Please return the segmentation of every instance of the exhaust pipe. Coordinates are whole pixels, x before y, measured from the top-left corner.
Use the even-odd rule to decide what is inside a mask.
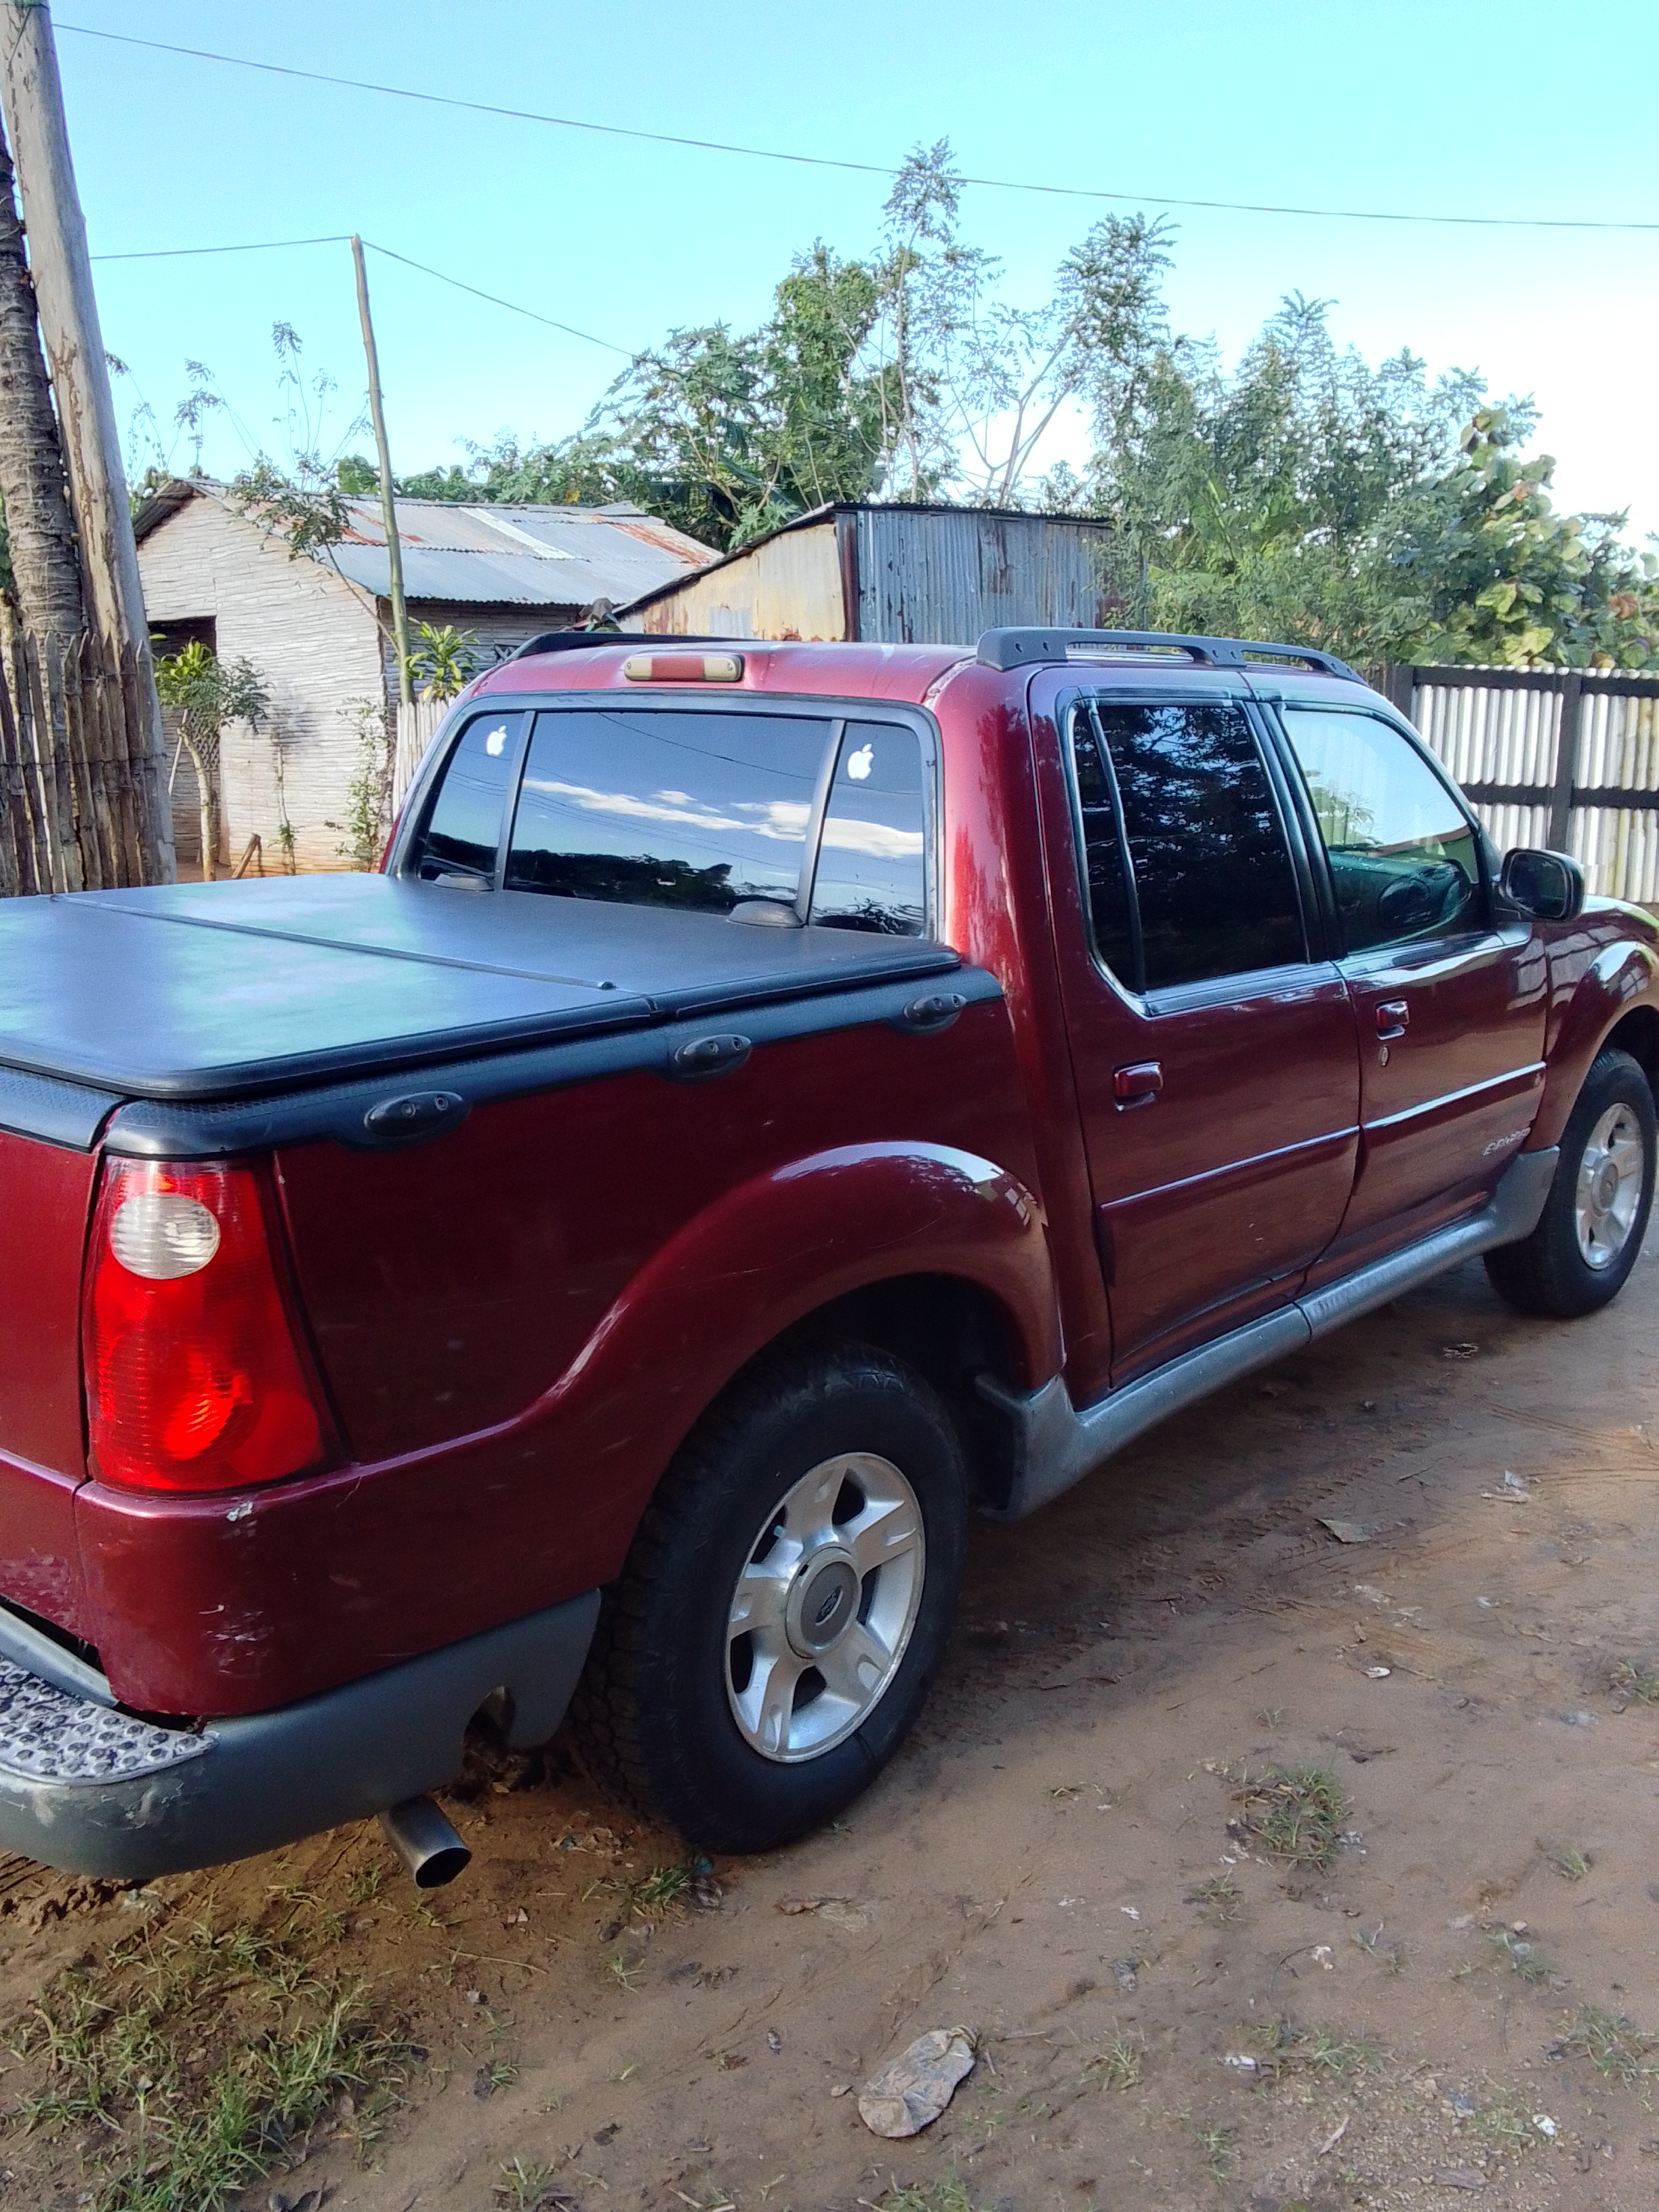
[[[419,1888],[430,1889],[446,1885],[460,1875],[471,1861],[471,1852],[451,1823],[428,1796],[411,1798],[379,1814],[380,1826]]]

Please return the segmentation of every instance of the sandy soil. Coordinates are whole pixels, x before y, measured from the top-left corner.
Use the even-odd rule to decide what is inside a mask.
[[[19,1873],[0,1932],[0,2010],[15,2018],[70,1958],[94,1961],[143,1915],[260,1914],[279,1896],[327,1900],[330,1954],[373,1978],[376,2004],[425,2047],[386,2131],[364,2152],[326,2122],[302,2167],[249,2193],[262,2211],[315,2188],[353,2212],[507,2204],[777,2212],[876,2205],[899,2189],[1003,2211],[1450,2205],[1479,2191],[1492,2207],[1637,2208],[1659,2201],[1659,2118],[1649,2107],[1659,2051],[1625,2035],[1626,2082],[1575,2050],[1571,2029],[1594,2008],[1659,2032],[1659,1703],[1655,1566],[1659,1550],[1659,1249],[1607,1315],[1565,1328],[1515,1317],[1472,1267],[1168,1426],[1031,1522],[976,1532],[960,1632],[921,1729],[888,1775],[836,1829],[770,1858],[720,1864],[660,1910],[647,1878],[682,1854],[601,1799],[559,1756],[495,1769],[450,1806],[477,1856],[460,1884],[422,1903],[399,1875],[365,1899],[385,1851],[372,1831],[343,1831],[243,1868],[102,1900]],[[911,2142],[878,2142],[847,2093],[923,2029],[960,2024],[978,2038],[979,2061],[943,2120]],[[1271,1766],[1326,1769],[1347,1802],[1326,1870],[1276,1859],[1251,1829],[1248,1778]],[[8,2202],[75,2202],[75,2143],[13,2134],[0,2144]]]

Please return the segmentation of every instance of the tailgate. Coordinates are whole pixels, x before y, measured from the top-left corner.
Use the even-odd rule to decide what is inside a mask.
[[[82,1250],[98,1162],[95,1154],[0,1129],[0,1595],[79,1635],[85,1633],[78,1557],[71,1522],[73,1493],[85,1473],[81,1396],[79,1318]]]

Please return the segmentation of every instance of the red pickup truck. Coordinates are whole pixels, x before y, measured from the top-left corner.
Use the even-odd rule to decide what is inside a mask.
[[[1530,1313],[1584,1316],[1616,1293],[1640,1249],[1654,1186],[1659,931],[1643,912],[1586,896],[1572,861],[1529,848],[1499,856],[1410,726],[1340,661],[1300,648],[1106,633],[998,630],[970,650],[552,635],[472,684],[428,750],[380,873],[15,900],[0,924],[0,1843],[65,1868],[131,1877],[212,1863],[389,1808],[407,1856],[434,1881],[459,1860],[420,1796],[456,1773],[472,1724],[531,1746],[570,1717],[594,1772],[707,1849],[766,1848],[833,1814],[882,1767],[914,1718],[948,1636],[969,1511],[1021,1516],[1170,1412],[1479,1253],[1502,1294]]]

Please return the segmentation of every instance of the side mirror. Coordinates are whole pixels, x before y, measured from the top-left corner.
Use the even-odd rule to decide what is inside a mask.
[[[1567,855],[1542,848],[1512,848],[1504,859],[1499,887],[1505,898],[1533,919],[1553,921],[1570,921],[1582,911],[1586,895],[1585,878],[1581,865]]]

